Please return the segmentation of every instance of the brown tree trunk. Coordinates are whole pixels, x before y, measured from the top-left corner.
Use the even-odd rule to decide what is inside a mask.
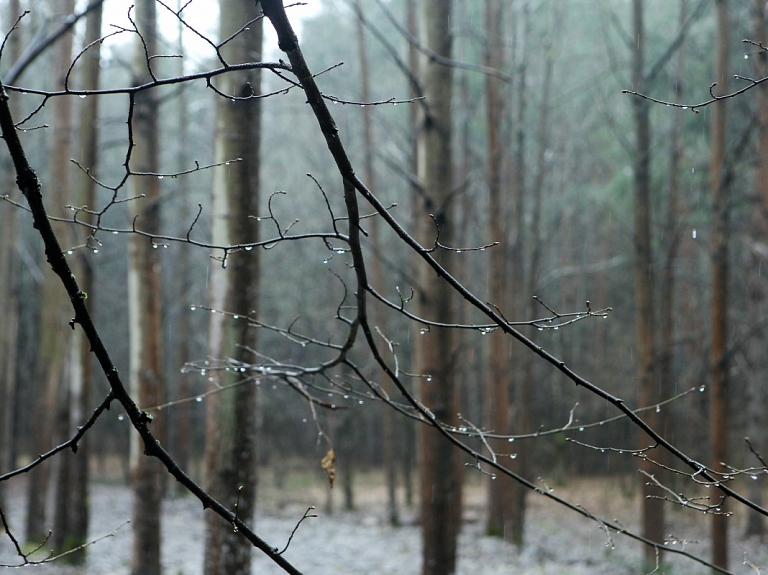
[[[452,69],[430,60],[425,63],[423,78],[427,109],[419,143],[419,175],[423,189],[416,228],[418,237],[423,245],[433,245],[438,226],[441,244],[451,246],[453,236],[450,199],[453,190],[451,109],[452,91]],[[418,430],[423,544],[422,574],[427,575],[450,575],[455,572],[457,539],[461,524],[462,499],[461,492],[461,460],[456,450],[432,427],[423,424]],[[458,354],[451,329],[431,327],[429,331],[416,336],[416,373],[423,374],[419,382],[419,398],[437,420],[446,425],[458,425],[456,383],[453,376]],[[427,266],[420,265],[418,271],[417,312],[421,317],[451,323],[454,303],[453,290]],[[426,31],[426,44],[434,53],[451,58],[452,35],[451,26],[452,0],[426,0],[423,5],[424,27]],[[434,254],[440,263],[450,269],[453,253],[440,249]]]
[[[3,328],[0,332],[0,474],[10,471],[16,464],[13,457],[15,440],[13,436],[14,406],[16,402],[16,373],[18,350],[19,309],[17,291],[18,272],[15,255],[18,232],[18,220],[16,208],[7,203],[0,204],[0,278],[4,278],[0,285],[0,309],[4,310]],[[20,54],[20,29],[8,36],[5,51],[10,62],[16,61]],[[4,156],[1,167],[3,176],[2,182],[3,189],[11,190],[15,188],[12,176],[13,171],[10,158]],[[19,0],[10,0],[7,9],[9,14],[13,16],[21,14]],[[0,508],[4,505],[4,485],[0,485]],[[17,111],[14,98],[9,101],[15,118]]]
[[[400,521],[396,494],[397,488],[397,467],[398,463],[395,441],[395,411],[386,404],[382,404],[383,457],[384,461],[387,497],[387,515],[390,525],[398,525]],[[367,187],[376,194],[376,188],[373,164],[373,156],[374,152],[372,126],[372,106],[365,106],[361,110],[363,132],[364,166],[363,174]],[[370,83],[369,60],[365,39],[362,10],[360,0],[357,0],[354,5],[357,16],[357,39],[360,62],[360,77],[361,101],[366,102],[370,101]],[[373,218],[368,226],[371,240],[372,256],[369,260],[370,281],[375,290],[382,290],[384,286],[384,274],[382,269],[381,256],[380,226],[378,218]],[[380,306],[376,305],[371,311],[374,325],[386,333],[385,315]],[[395,391],[388,378],[383,378],[382,385],[385,392],[391,395]],[[376,373],[381,375],[381,370],[376,367]],[[351,470],[349,466],[351,462],[347,462],[346,467]]]
[[[753,211],[753,220],[751,228],[751,242],[753,246],[764,246],[768,241],[768,90],[758,85],[755,94],[758,122],[757,149],[757,165],[755,177],[755,188],[759,208]],[[746,419],[746,433],[759,453],[765,453],[765,449],[768,445],[763,436],[765,421],[763,413],[766,398],[762,383],[762,378],[753,376],[746,378],[748,397]],[[766,292],[768,288],[764,275],[755,270],[760,270],[767,264],[765,256],[760,249],[751,249],[750,260],[749,300],[750,318],[760,318],[764,315]],[[754,0],[752,6],[754,27],[753,40],[765,44],[768,40],[768,15],[765,3],[759,0]],[[760,329],[747,345],[750,360],[764,371],[765,365],[766,333],[765,329]],[[749,510],[745,530],[745,536],[765,536],[765,519],[763,515]],[[768,56],[764,50],[759,50],[754,58],[757,78],[765,77],[768,73]],[[763,505],[764,497],[761,481],[750,481],[747,488],[749,499],[759,505]]]
[[[727,206],[728,184],[724,160],[726,143],[726,103],[722,101],[712,104],[710,135],[710,176],[712,195],[711,238],[712,278],[710,369],[710,382],[711,468],[717,472],[728,472],[722,464],[729,460],[729,390],[727,368],[725,356],[727,340],[728,224],[728,210]],[[721,94],[728,90],[728,53],[729,31],[728,0],[716,0],[716,93]],[[714,514],[712,520],[712,563],[723,568],[728,568],[728,517],[723,514]],[[720,511],[725,512],[724,500]]]
[[[160,274],[160,253],[153,242],[142,236],[133,236],[130,243],[129,263],[130,363],[130,389],[139,406],[149,407],[161,404],[163,400],[163,370]],[[160,575],[162,481],[163,469],[157,460],[144,456],[138,435],[133,433],[131,437],[131,471],[134,494],[132,522],[134,533],[132,568],[133,575]],[[154,173],[158,172],[158,116],[156,96],[153,91],[144,91],[135,95],[133,115],[133,146],[130,166],[133,172]],[[132,196],[144,195],[143,199],[131,201],[132,216],[138,228],[150,233],[159,233],[160,221],[160,186],[157,176],[133,176],[130,181]],[[144,49],[151,55],[157,54],[156,23],[156,5],[154,0],[137,0],[134,17],[145,44],[137,43],[133,66],[134,84],[148,81],[148,64]],[[162,441],[162,423],[155,414],[154,433]]]
[[[58,481],[52,545],[57,552],[66,552],[81,546],[87,541],[88,529],[88,468],[90,436],[86,435],[80,440],[76,454],[67,451],[61,454],[67,464],[61,466]],[[65,435],[70,435],[85,419],[90,410],[91,370],[90,348],[81,330],[74,330],[71,341],[69,399],[64,411]],[[79,123],[79,158],[82,165],[88,167],[91,175],[95,175],[98,158],[97,136],[98,114],[98,98],[89,98],[82,102]],[[71,265],[83,291],[92,297],[89,301],[93,302],[92,284],[91,253],[90,248],[76,251]],[[100,44],[95,44],[83,59],[81,85],[87,89],[98,89],[100,66]],[[95,201],[95,182],[85,173],[77,171],[72,205],[94,207]],[[100,5],[88,14],[86,24],[86,43],[100,37],[102,9]],[[67,562],[81,564],[85,562],[87,546],[78,551],[64,556]],[[83,244],[83,238],[76,238],[76,233],[70,233],[74,243]],[[90,217],[86,214],[79,214],[79,220],[87,222]]]
[[[67,369],[69,344],[68,335],[62,328],[67,323],[68,306],[60,291],[58,280],[45,263],[45,278],[41,295],[42,301],[38,362],[35,380],[37,384],[44,386],[37,394],[38,399],[33,409],[35,419],[39,421],[55,419],[53,438],[48,427],[36,426],[33,440],[36,453],[43,453],[52,447],[53,442],[60,442],[67,432],[69,391]],[[71,155],[72,121],[72,102],[70,98],[61,97],[53,100],[52,146],[50,154],[50,177],[51,209],[58,211],[70,201],[69,162]],[[27,540],[40,542],[51,527],[46,525],[46,505],[52,466],[45,464],[36,468],[30,475],[27,514]],[[70,31],[59,40],[55,54],[54,74],[57,87],[63,87],[65,75],[71,62],[73,35]],[[57,499],[65,505],[68,492],[68,473],[71,457],[62,457],[56,464],[57,487],[62,487],[56,490]],[[52,541],[55,550],[62,545],[66,532],[66,524],[58,521],[53,530]],[[74,10],[74,0],[65,0],[56,8],[59,15],[70,15]]]
[[[402,442],[405,446],[403,457],[403,479],[405,490],[405,503],[407,508],[412,509],[414,505],[414,462],[417,457],[415,453],[415,427],[413,423],[406,420],[400,429],[403,435]],[[418,127],[423,123],[423,106],[409,106],[409,122],[412,129],[410,136],[411,143],[410,166],[410,172],[414,175],[418,174],[420,129]],[[413,37],[419,37],[418,12],[416,0],[405,0],[405,18],[409,34]],[[419,199],[420,189],[414,181],[410,187],[410,220],[413,227],[419,218]],[[418,48],[412,43],[408,44],[408,67],[411,74],[414,78],[420,78],[420,65]],[[413,83],[409,83],[409,96],[415,99],[424,95]]]
[[[503,148],[501,144],[501,125],[505,112],[501,90],[501,79],[489,75],[485,75],[487,175],[489,200],[488,209],[490,239],[500,243],[492,249],[490,259],[490,301],[501,310],[507,310],[507,271],[508,249],[507,238],[509,231],[506,227],[508,221],[502,186],[502,166]],[[490,334],[487,352],[487,393],[485,399],[486,420],[494,433],[508,433],[510,420],[510,392],[512,370],[509,369],[509,338],[498,330]],[[487,521],[486,532],[509,539],[518,545],[522,543],[524,510],[515,496],[521,487],[515,480],[505,475],[498,475],[488,479]],[[504,39],[502,25],[504,14],[504,3],[500,0],[490,0],[486,3],[485,22],[486,32],[485,65],[493,69],[501,69],[503,62]],[[495,445],[498,455],[506,455],[509,450],[508,442],[499,440]]]
[[[215,244],[232,244],[252,242],[258,240],[258,225],[254,217],[259,213],[260,133],[260,101],[247,96],[260,93],[261,75],[258,70],[221,76],[217,84],[218,90],[243,100],[218,99],[215,153],[217,163],[240,157],[241,161],[217,168],[214,176],[212,236]],[[235,510],[241,520],[250,523],[254,516],[257,482],[257,403],[256,386],[249,382],[209,396],[206,419],[206,461],[208,491],[216,498]],[[229,254],[226,268],[218,264],[211,271],[210,288],[211,306],[215,309],[245,315],[259,312],[259,250],[243,250]],[[218,516],[207,513],[204,572],[211,575],[244,575],[250,573],[252,546]],[[209,338],[209,355],[219,361],[251,363],[254,357],[245,348],[256,349],[256,330],[243,320],[237,320],[218,313],[211,316]],[[262,47],[262,22],[258,20],[222,47],[222,54],[230,64],[260,60]],[[220,0],[220,39],[228,38],[258,15],[252,0]],[[244,375],[236,370],[212,372],[209,389],[229,386],[241,381]]]
[[[634,163],[634,256],[635,321],[637,353],[636,374],[640,406],[654,405],[660,398],[655,379],[654,362],[655,312],[653,302],[653,259],[651,237],[651,164],[650,159],[651,139],[648,101],[637,97],[633,101],[636,136]],[[647,539],[662,544],[664,537],[664,512],[663,501],[657,498],[658,490],[646,476],[641,475],[640,480],[643,487],[642,513],[642,533]],[[645,43],[642,0],[633,0],[633,37],[635,41],[632,63],[633,89],[641,93],[645,92]],[[659,430],[659,414],[651,409],[644,417],[652,428]],[[646,563],[652,565],[657,561],[656,549],[647,545],[644,549]],[[639,469],[652,475],[659,469],[650,461],[642,458]],[[638,448],[647,448],[650,440],[644,433],[640,435]]]

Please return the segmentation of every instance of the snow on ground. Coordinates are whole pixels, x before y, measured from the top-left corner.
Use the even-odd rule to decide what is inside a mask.
[[[484,536],[480,516],[481,492],[469,497],[470,519],[463,527],[460,543],[458,574],[463,575],[599,575],[642,574],[639,545],[613,533],[610,539],[598,524],[583,519],[574,513],[538,498],[531,499],[526,545],[520,550],[498,538]],[[306,575],[418,575],[420,566],[420,531],[415,524],[394,528],[383,523],[383,505],[362,493],[358,511],[328,514],[318,511],[319,517],[304,520],[284,556]],[[92,488],[91,538],[115,533],[89,547],[87,568],[81,570],[54,563],[31,568],[42,575],[126,575],[130,572],[131,526],[124,523],[131,517],[131,493],[126,487],[98,484]],[[175,497],[164,502],[163,538],[162,547],[164,572],[170,575],[201,575],[204,537],[201,505],[191,497]],[[255,523],[255,531],[272,545],[282,548],[309,504],[322,510],[324,499],[322,490],[307,489],[303,496],[271,505],[263,504]],[[732,570],[736,573],[756,573],[743,563],[744,557],[763,567],[768,567],[768,549],[757,541],[740,541],[734,532]],[[709,550],[706,541],[706,525],[693,516],[674,514],[678,537],[699,540],[686,548],[706,557]],[[581,502],[596,512],[610,513],[615,503],[626,512],[632,500],[624,497],[620,490],[594,488]],[[12,485],[8,495],[9,504],[6,512],[18,536],[22,534],[23,492],[20,485]],[[256,550],[254,554],[254,573],[266,575],[284,573]],[[676,560],[674,568],[665,572],[690,574],[707,573],[706,569],[692,562]],[[18,563],[7,537],[0,539],[0,564]]]

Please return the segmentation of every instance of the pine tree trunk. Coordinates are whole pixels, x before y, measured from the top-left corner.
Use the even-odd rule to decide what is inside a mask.
[[[149,407],[161,404],[163,400],[163,364],[161,319],[160,252],[152,241],[142,236],[131,236],[129,256],[130,371],[130,389],[140,407]],[[134,532],[132,575],[160,575],[162,480],[165,471],[157,460],[144,456],[138,435],[131,433],[131,472],[134,495],[132,524]],[[156,95],[153,91],[143,91],[135,96],[133,115],[133,146],[130,165],[133,172],[146,173],[158,173],[158,115]],[[150,233],[160,233],[160,186],[157,176],[133,176],[130,181],[132,196],[145,195],[141,199],[130,202],[133,217],[138,228]],[[154,0],[137,0],[134,17],[149,55],[157,54],[156,23],[156,5]],[[137,42],[133,66],[134,84],[148,81],[148,64],[143,45]],[[153,431],[162,442],[162,421],[158,421],[160,414],[154,414]]]
[[[728,472],[721,464],[729,459],[729,434],[730,426],[728,373],[725,357],[727,341],[728,253],[727,235],[728,231],[728,180],[724,161],[726,141],[726,102],[721,101],[712,104],[710,135],[710,176],[712,195],[711,238],[712,278],[710,368],[710,416],[712,451],[711,468],[717,472]],[[716,94],[726,93],[728,87],[728,53],[729,31],[728,0],[716,0]],[[728,516],[716,513],[712,519],[712,563],[723,568],[728,568]],[[726,505],[724,500],[720,511],[725,512]]]
[[[6,203],[0,206],[0,277],[4,279],[0,284],[0,309],[4,310],[3,328],[0,332],[0,474],[10,471],[16,464],[13,458],[15,441],[13,435],[14,407],[16,403],[16,372],[18,353],[19,305],[17,292],[18,272],[15,255],[18,238],[18,220],[16,208]],[[20,54],[20,29],[8,36],[5,52],[9,61],[16,61]],[[12,190],[15,186],[11,175],[13,171],[10,157],[4,155],[1,166],[3,177],[2,184],[4,189]],[[7,10],[11,16],[21,14],[19,0],[10,0]],[[0,485],[0,507],[4,506],[4,485]],[[14,117],[17,117],[14,97],[9,101]]]
[[[488,192],[489,196],[488,211],[490,238],[499,244],[492,248],[490,259],[490,301],[501,310],[507,310],[507,271],[508,249],[507,238],[509,231],[505,226],[508,221],[502,186],[502,164],[501,125],[505,112],[501,91],[501,79],[486,74],[485,79],[486,113],[486,141]],[[512,371],[509,367],[509,338],[498,329],[488,336],[487,361],[487,389],[485,401],[486,419],[493,432],[501,434],[510,432],[510,392]],[[522,541],[524,512],[515,496],[520,486],[515,480],[505,475],[494,475],[488,482],[488,511],[486,527],[487,533],[503,537],[519,545]],[[503,16],[503,2],[499,0],[489,0],[486,4],[485,22],[486,26],[485,66],[494,69],[501,69],[503,62],[504,37],[502,28]],[[506,455],[509,450],[509,443],[499,440],[495,447],[499,455]]]
[[[452,69],[430,60],[424,66],[424,89],[427,105],[419,147],[419,176],[424,189],[416,225],[417,236],[424,246],[435,242],[435,224],[440,229],[440,243],[451,246],[453,233],[449,198],[453,189],[452,166],[452,138],[451,119]],[[418,431],[423,544],[422,574],[427,575],[450,575],[455,572],[457,539],[461,524],[462,501],[461,488],[461,460],[456,451],[434,428],[422,424]],[[423,375],[419,382],[419,398],[442,424],[458,425],[456,384],[454,377],[458,354],[452,330],[432,326],[428,332],[416,336],[416,372]],[[454,298],[452,289],[427,266],[419,265],[416,311],[422,317],[449,323],[453,315]],[[443,57],[451,57],[452,36],[451,25],[452,1],[428,0],[423,3],[427,47]],[[434,254],[438,261],[449,269],[456,254],[438,249]]]
[[[243,160],[216,169],[213,188],[213,243],[232,244],[252,242],[258,240],[258,225],[254,218],[259,212],[260,132],[260,101],[246,98],[253,93],[260,94],[261,76],[258,70],[221,76],[217,83],[218,89],[241,100],[218,99],[215,153],[217,163],[239,158]],[[236,510],[238,517],[249,524],[253,519],[256,500],[257,399],[256,386],[251,382],[209,396],[207,405],[205,454],[208,491],[218,500]],[[227,311],[244,316],[259,313],[259,249],[229,253],[226,270],[220,264],[210,271],[211,305],[215,310]],[[204,572],[210,575],[245,575],[250,573],[252,546],[218,516],[207,513]],[[219,361],[251,363],[255,358],[246,350],[256,348],[256,332],[244,319],[237,320],[218,313],[212,315],[209,336],[209,355]],[[222,48],[222,54],[230,64],[258,61],[261,57],[262,23],[258,20]],[[228,38],[257,14],[252,0],[220,0],[220,38]],[[242,380],[245,374],[232,371],[212,371],[210,389],[231,385]]]
[[[758,85],[755,94],[758,122],[757,153],[757,167],[755,177],[756,194],[760,207],[753,211],[752,234],[752,246],[765,245],[768,237],[768,90]],[[762,435],[765,424],[764,408],[766,396],[760,378],[753,376],[747,379],[748,391],[748,411],[746,415],[746,433],[759,453],[765,453],[765,449],[768,445]],[[752,249],[750,256],[751,261],[750,284],[750,317],[759,318],[763,316],[768,288],[764,275],[759,272],[767,263],[765,256],[760,250]],[[765,44],[768,40],[768,17],[764,1],[754,0],[752,8],[754,25],[753,40]],[[760,329],[748,344],[749,357],[759,368],[765,369],[766,329]],[[765,516],[749,510],[745,530],[745,536],[765,536]],[[747,489],[749,499],[759,505],[763,505],[764,500],[763,487],[760,481],[749,481]],[[768,73],[768,56],[765,51],[761,50],[754,56],[757,78],[765,77]]]
[[[52,447],[54,442],[61,442],[67,431],[69,391],[68,386],[69,335],[62,329],[68,322],[68,303],[60,292],[60,283],[47,264],[44,264],[45,276],[42,292],[42,305],[36,382],[45,386],[39,393],[33,409],[37,421],[53,418],[54,437],[44,426],[35,426],[34,441],[36,454],[43,453]],[[70,98],[57,98],[52,101],[53,113],[51,140],[50,165],[51,197],[49,204],[54,215],[59,213],[70,200],[69,169],[71,153],[72,125],[72,103]],[[28,507],[27,540],[40,542],[51,528],[46,522],[46,506],[51,474],[55,468],[57,480],[56,498],[66,507],[68,469],[71,462],[71,457],[61,457],[55,466],[45,465],[39,466],[30,474]],[[63,87],[65,76],[71,62],[73,42],[73,33],[67,33],[58,40],[54,62],[54,75],[57,88]],[[59,513],[59,520],[53,526],[52,544],[56,552],[62,546],[67,528],[66,521],[60,521],[65,516]],[[70,15],[74,10],[74,0],[63,0],[55,9],[61,15]],[[62,227],[59,232],[67,232]]]

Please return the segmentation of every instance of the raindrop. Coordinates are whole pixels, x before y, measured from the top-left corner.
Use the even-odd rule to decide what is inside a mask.
[[[419,332],[419,333],[423,335],[424,334],[428,332],[430,330],[427,328],[421,328]]]
[[[164,177],[163,175],[159,175],[158,178],[159,179],[161,180],[165,178]]]
[[[302,421],[302,423],[307,423],[307,419],[305,418],[303,418]]]
[[[245,251],[250,251],[254,248],[251,246],[247,246],[243,249],[245,249]]]
[[[555,326],[554,329],[554,330],[558,330],[559,328],[559,326]]]
[[[429,375],[426,378],[427,383],[432,381],[432,377],[433,376]]]
[[[744,59],[747,60],[749,59],[749,55],[748,54],[744,54]]]
[[[119,232],[115,230],[113,231],[112,232],[113,235],[117,235]]]
[[[538,331],[542,331],[545,329],[542,327],[538,327]]]
[[[232,316],[234,320],[236,320],[240,318],[240,316],[236,314]]]
[[[193,306],[190,306],[190,311],[195,311],[197,309],[195,305],[191,305]]]
[[[583,432],[584,431],[584,427],[580,427],[578,430],[579,432]]]
[[[229,164],[230,166],[231,162],[225,162],[224,166],[225,165],[228,166]]]
[[[336,408],[336,404],[331,404],[331,409],[335,410]]]
[[[335,252],[338,254],[343,254],[344,252],[345,251],[340,248]]]
[[[201,369],[200,371],[200,375],[203,376],[206,374],[206,370],[205,369]]]
[[[330,261],[328,259],[324,259],[323,262],[325,264],[326,264]]]
[[[750,475],[750,477],[752,480],[756,480],[758,479],[757,475]]]
[[[697,231],[696,229],[692,229],[692,239],[696,239],[697,237]]]
[[[85,99],[86,97],[86,95],[84,94],[82,94],[80,95],[79,96],[80,99]]]
[[[688,106],[684,106],[680,109],[684,110],[688,110],[689,108]]]
[[[457,248],[456,253],[462,253],[462,250],[458,249]]]
[[[93,254],[98,254],[99,252],[99,250],[97,249],[93,249]]]
[[[346,393],[343,397],[343,399],[347,400],[348,398],[349,400],[349,395],[347,394]]]
[[[73,253],[73,251],[72,250],[68,250],[67,253],[67,255],[72,255]]]
[[[706,386],[705,385],[701,385],[699,388],[699,392],[704,392],[706,388]]]
[[[154,242],[152,245],[153,249],[157,249],[158,248],[158,244],[154,244]]]
[[[364,401],[362,400],[360,400],[358,401],[359,405],[363,405],[364,403]]]
[[[660,405],[657,405],[656,408],[656,413],[660,413],[661,409]]]
[[[512,453],[514,454],[510,454],[510,458],[512,459],[516,459],[517,455],[516,453]]]
[[[122,421],[124,420],[124,416],[122,414],[118,416],[118,421]]]
[[[515,441],[515,438],[514,437],[510,437],[508,440],[509,443],[511,443]]]
[[[196,402],[201,403],[203,399],[202,396],[198,396],[196,399]]]

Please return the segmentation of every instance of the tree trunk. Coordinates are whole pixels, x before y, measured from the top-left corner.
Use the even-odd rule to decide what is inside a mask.
[[[751,242],[753,246],[750,256],[751,270],[761,270],[767,263],[763,250],[754,248],[765,246],[768,241],[768,91],[764,86],[758,86],[755,91],[758,125],[757,148],[757,165],[755,177],[755,189],[759,208],[753,211]],[[753,376],[747,379],[748,391],[748,412],[746,416],[747,433],[758,453],[765,453],[765,449],[768,445],[763,437],[765,394],[762,389],[761,378]],[[750,318],[761,318],[764,312],[767,286],[764,276],[758,271],[751,271],[750,276],[749,294]],[[754,25],[753,40],[765,44],[768,40],[768,17],[764,1],[754,0],[752,8]],[[766,367],[764,353],[766,346],[766,329],[760,329],[749,343],[750,357],[762,371]],[[745,536],[765,536],[765,519],[763,515],[749,510],[745,530]],[[763,487],[760,481],[750,481],[747,488],[749,499],[759,505],[764,505]],[[768,56],[764,50],[759,50],[754,57],[757,77],[765,77],[768,72]]]
[[[45,387],[38,391],[33,411],[36,421],[50,420],[53,414],[53,435],[43,426],[35,426],[34,440],[35,454],[43,453],[52,447],[54,442],[61,442],[67,431],[69,393],[67,367],[68,362],[69,336],[62,328],[68,321],[68,305],[60,290],[58,280],[45,263],[45,278],[42,291],[42,303],[36,383]],[[72,103],[70,98],[55,98],[53,102],[52,142],[50,171],[51,191],[50,209],[58,211],[70,201],[69,162],[71,155],[72,123]],[[46,525],[46,506],[51,473],[54,468],[57,476],[57,498],[66,506],[68,470],[71,461],[71,457],[63,457],[53,466],[46,464],[37,467],[30,475],[28,486],[28,504],[27,541],[39,543],[51,527]],[[71,62],[73,42],[73,33],[67,33],[58,40],[54,63],[54,77],[58,88],[63,87],[64,79]],[[62,545],[67,529],[66,522],[57,522],[54,526],[51,542],[55,550]],[[74,10],[74,0],[64,0],[55,10],[61,15],[70,15]]]
[[[721,101],[712,104],[710,134],[710,176],[712,195],[711,238],[712,278],[710,368],[710,382],[711,468],[717,472],[728,472],[722,463],[727,463],[729,456],[729,387],[726,361],[725,357],[727,340],[728,224],[728,211],[727,207],[728,187],[724,160],[726,143],[726,102]],[[728,0],[716,0],[716,93],[721,94],[728,90],[728,53],[729,31]],[[723,568],[728,568],[728,517],[723,514],[714,514],[712,520],[712,563]],[[725,512],[725,499],[720,511]]]
[[[635,323],[637,352],[636,375],[640,406],[652,405],[660,400],[654,369],[654,345],[655,329],[653,295],[653,260],[651,234],[651,164],[650,159],[651,139],[648,101],[640,98],[632,99],[636,134],[634,160],[634,274]],[[643,487],[642,514],[642,533],[647,539],[662,544],[664,537],[664,507],[657,487],[645,476],[641,474],[640,479]],[[645,44],[642,0],[633,0],[633,37],[635,41],[632,63],[633,89],[641,93],[645,92]],[[653,409],[643,415],[651,427],[659,431],[659,414]],[[660,471],[649,459],[641,459],[640,470],[652,475]],[[657,558],[656,548],[644,546],[646,564],[654,565]],[[638,448],[648,448],[650,439],[644,434],[640,434]]]
[[[507,273],[508,247],[507,211],[502,190],[502,164],[501,125],[505,113],[501,91],[501,80],[490,75],[485,75],[486,114],[486,144],[488,191],[489,197],[488,210],[490,239],[499,243],[492,250],[490,258],[490,301],[501,310],[507,310]],[[498,329],[489,336],[487,352],[487,393],[485,399],[486,420],[494,433],[509,433],[511,371],[509,367],[509,338]],[[488,511],[486,527],[487,533],[507,538],[518,545],[522,543],[524,514],[515,496],[520,486],[515,480],[505,475],[488,478]],[[504,14],[502,0],[487,0],[485,16],[486,35],[485,66],[494,69],[502,69],[504,40],[502,26]],[[494,448],[504,456],[509,449],[509,443],[499,440]]]
[[[402,442],[405,446],[403,457],[403,479],[405,490],[405,504],[408,509],[414,509],[414,463],[417,458],[416,451],[416,433],[415,424],[407,420],[400,427],[403,437]],[[423,121],[423,106],[409,106],[409,124],[412,128],[410,135],[411,153],[410,174],[418,175],[420,130],[418,128]],[[416,0],[405,0],[405,18],[409,34],[413,37],[419,37],[418,12]],[[420,189],[416,182],[412,182],[410,188],[410,222],[414,229],[419,217],[419,199]],[[420,78],[420,65],[418,48],[412,43],[408,43],[408,67],[411,74],[414,78]],[[419,98],[424,95],[414,83],[409,83],[409,98]]]
[[[129,257],[130,371],[130,389],[140,408],[162,404],[163,399],[163,370],[160,275],[160,253],[153,242],[143,236],[131,236]],[[138,435],[131,433],[131,471],[134,494],[132,526],[134,531],[132,575],[160,575],[162,482],[163,468],[157,460],[144,456]],[[133,146],[130,167],[134,173],[156,173],[158,169],[158,116],[156,96],[153,91],[144,91],[135,95],[133,114]],[[160,186],[157,176],[131,176],[131,196],[145,195],[142,199],[130,202],[132,214],[137,227],[149,233],[159,233],[160,221]],[[137,0],[134,17],[145,44],[137,43],[133,66],[134,84],[149,81],[148,64],[144,49],[151,55],[157,54],[156,23],[156,5],[154,0]],[[162,441],[162,424],[156,413],[153,426],[156,436]]]
[[[0,309],[4,310],[3,328],[0,332],[0,474],[10,471],[16,464],[13,457],[15,440],[13,436],[14,406],[16,402],[16,373],[18,354],[19,305],[17,292],[18,272],[15,255],[18,238],[18,224],[17,209],[5,202],[0,208],[0,278],[4,278],[0,285]],[[10,62],[16,61],[20,54],[20,29],[8,36],[5,51]],[[1,167],[3,175],[3,189],[11,190],[15,188],[12,176],[13,171],[10,157],[4,156]],[[9,14],[14,16],[20,14],[19,0],[10,0],[7,10]],[[0,485],[0,507],[4,507],[4,485]],[[15,118],[17,110],[14,98],[8,100]]]
[[[86,435],[80,440],[77,453],[66,452],[61,454],[61,464],[58,481],[52,545],[58,554],[69,551],[86,544],[88,532],[88,468],[90,436]],[[90,348],[81,330],[75,330],[71,338],[68,400],[63,406],[64,440],[83,422],[90,410],[91,370]],[[79,123],[79,157],[82,165],[88,167],[91,174],[95,175],[98,158],[97,137],[98,113],[98,98],[89,98],[82,102]],[[91,252],[89,248],[76,251],[71,263],[72,269],[83,291],[90,294],[93,302],[92,283]],[[88,52],[83,61],[81,84],[86,89],[98,89],[100,66],[100,44],[96,43]],[[77,171],[72,205],[93,207],[95,203],[95,182],[85,173]],[[89,13],[86,23],[86,42],[100,37],[102,8],[100,6]],[[84,564],[87,546],[76,552],[67,554],[64,559],[68,563]],[[73,243],[82,244],[82,238],[75,237],[78,230],[69,230]],[[80,214],[78,220],[87,222],[91,216]]]
[[[417,236],[424,246],[435,242],[436,226],[439,230],[441,244],[451,246],[453,236],[450,200],[453,189],[451,109],[452,91],[452,69],[429,59],[424,66],[424,92],[427,107],[419,143],[419,177],[424,189],[418,209]],[[423,424],[418,431],[421,495],[421,513],[423,540],[423,557],[422,574],[427,575],[450,575],[455,572],[457,539],[461,524],[462,499],[461,492],[461,460],[456,450],[432,427]],[[458,425],[456,385],[453,374],[458,359],[452,330],[432,326],[429,331],[416,336],[415,371],[422,375],[419,382],[419,399],[430,409],[436,420],[446,425]],[[447,283],[437,277],[431,268],[420,264],[418,272],[417,314],[423,317],[448,323],[452,321],[454,300],[453,291]],[[451,57],[452,36],[451,25],[452,2],[444,0],[426,0],[423,5],[427,48],[444,57]],[[454,253],[439,249],[433,254],[440,263],[450,269]]]
[[[252,243],[258,239],[258,226],[254,217],[259,211],[260,129],[260,100],[247,98],[260,93],[261,73],[257,70],[222,76],[217,82],[218,90],[241,100],[217,99],[216,162],[223,162],[239,157],[242,161],[216,168],[213,189],[213,243],[218,244]],[[207,405],[205,458],[209,493],[235,511],[241,520],[251,522],[254,515],[257,481],[256,463],[257,403],[256,386],[249,382],[209,396]],[[242,250],[228,254],[227,266],[217,265],[211,271],[211,306],[215,309],[245,315],[259,313],[259,252]],[[204,572],[211,575],[237,575],[250,573],[252,546],[218,516],[207,514]],[[254,359],[245,348],[256,348],[256,331],[243,320],[237,320],[218,313],[211,316],[209,338],[209,355],[219,361],[250,363]],[[230,64],[260,61],[262,45],[262,22],[257,20],[222,48],[222,54]],[[228,38],[250,20],[258,16],[252,0],[220,0],[220,39]],[[212,372],[209,389],[224,387],[240,382],[245,375],[234,370]]]

